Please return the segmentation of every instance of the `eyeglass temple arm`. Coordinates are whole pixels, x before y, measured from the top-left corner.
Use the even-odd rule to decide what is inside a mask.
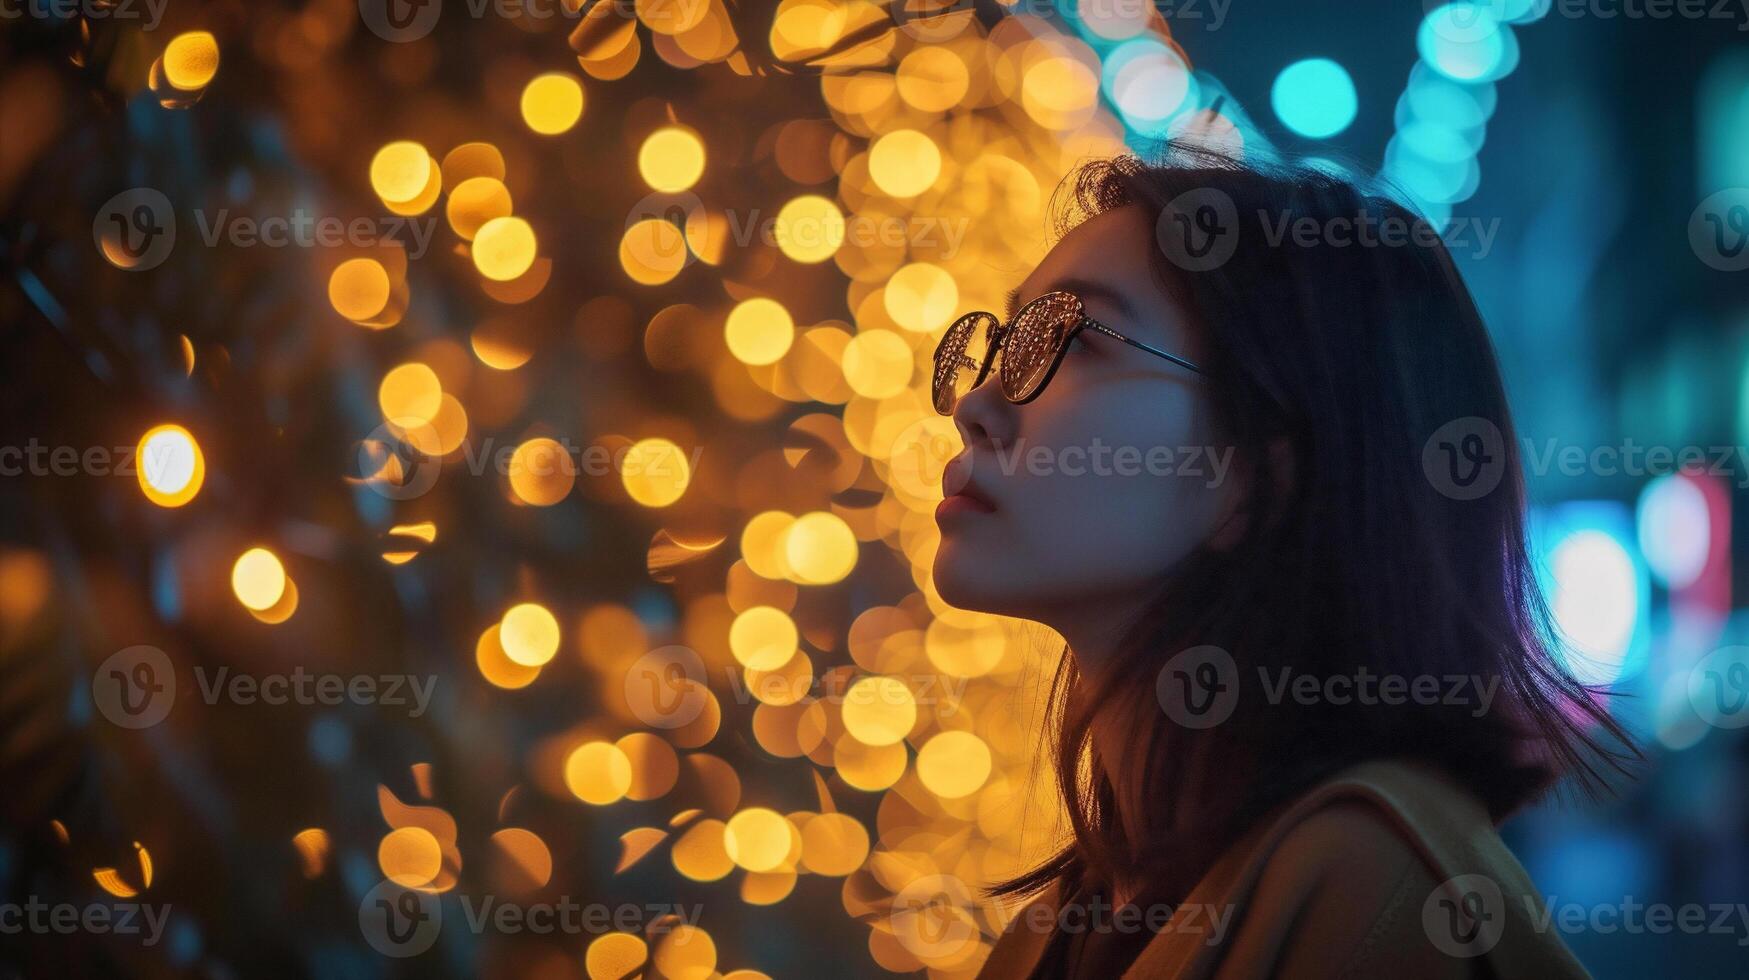
[[[1196,364],[1182,357],[1130,338],[1090,317],[1084,317],[1084,325],[1134,347],[1170,361],[1198,373],[1205,373]]]

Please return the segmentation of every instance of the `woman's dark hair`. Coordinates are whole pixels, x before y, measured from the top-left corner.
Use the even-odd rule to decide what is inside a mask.
[[[1323,170],[1280,164],[1240,163],[1216,152],[1168,143],[1157,163],[1129,155],[1085,164],[1066,182],[1078,211],[1059,215],[1058,230],[1117,207],[1142,207],[1163,236],[1152,255],[1159,286],[1186,315],[1197,337],[1218,428],[1245,474],[1244,528],[1236,544],[1201,548],[1174,568],[1107,668],[1085,676],[1066,655],[1053,686],[1056,777],[1067,804],[1073,840],[1047,862],[992,889],[993,895],[1024,896],[1062,879],[1071,885],[1137,882],[1183,895],[1220,851],[1260,815],[1348,764],[1388,755],[1432,762],[1468,787],[1498,821],[1569,774],[1593,792],[1640,754],[1594,691],[1565,672],[1527,550],[1524,484],[1500,371],[1482,318],[1434,228],[1402,205]],[[1486,711],[1474,696],[1439,704],[1335,704],[1326,699],[1267,698],[1252,677],[1285,669],[1316,676],[1471,677],[1498,687]],[[1201,645],[1216,645],[1236,662],[1243,692],[1226,722],[1203,730],[1175,724],[1156,700],[1156,679],[1173,654]],[[1504,464],[1497,487],[1476,497],[1423,465],[1428,442],[1449,423],[1499,435],[1485,446]],[[1230,235],[1231,255],[1211,268],[1170,241],[1182,219],[1198,234]],[[1091,738],[1095,723],[1124,732],[1131,751],[1115,775]],[[1369,244],[1351,233],[1364,222],[1379,240]],[[1295,235],[1306,218],[1318,234]]]

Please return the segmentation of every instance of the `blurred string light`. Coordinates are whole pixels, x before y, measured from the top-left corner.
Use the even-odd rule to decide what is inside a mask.
[[[535,133],[546,136],[560,135],[572,129],[582,117],[585,105],[584,89],[576,77],[566,72],[552,72],[537,76],[527,83],[521,94],[520,109],[524,122]]]
[[[1341,65],[1329,58],[1311,58],[1290,64],[1279,73],[1271,88],[1271,104],[1276,114],[1288,128],[1303,136],[1320,139],[1336,135],[1344,130],[1353,122],[1358,110],[1358,96],[1352,79]]]
[[[830,877],[846,918],[868,925],[867,955],[889,971],[973,972],[1000,930],[999,913],[978,911],[972,942],[949,952],[906,943],[885,920],[896,895],[941,877],[980,885],[1024,869],[1052,846],[1061,803],[1046,783],[1028,778],[1043,728],[1043,695],[1024,682],[1062,648],[1017,622],[949,607],[931,582],[941,470],[959,437],[928,403],[929,356],[943,329],[968,305],[992,306],[1045,251],[1049,191],[1084,158],[1121,152],[1132,135],[1196,134],[1242,154],[1261,139],[1217,79],[1195,73],[1156,15],[1089,9],[1082,38],[1058,33],[1058,21],[1021,14],[984,25],[966,8],[898,32],[879,6],[787,1],[776,5],[672,4],[595,5],[578,19],[565,71],[518,72],[499,95],[516,132],[486,143],[487,126],[435,143],[428,130],[383,133],[347,162],[350,180],[394,215],[439,217],[437,252],[491,311],[450,331],[441,298],[394,243],[336,253],[315,285],[342,333],[356,329],[385,359],[365,377],[363,404],[373,409],[356,476],[373,565],[414,589],[438,540],[455,541],[452,497],[403,500],[384,493],[413,479],[420,454],[450,464],[475,436],[513,431],[497,499],[515,520],[547,520],[583,493],[618,504],[628,519],[674,517],[654,538],[674,552],[729,559],[706,585],[574,608],[527,572],[467,628],[480,689],[513,704],[586,670],[594,703],[575,727],[539,741],[525,759],[530,789],[581,807],[626,807],[617,871],[659,862],[687,881],[723,881],[751,907],[783,901],[810,875]],[[730,423],[781,427],[782,444],[742,455],[734,432],[665,420],[655,430],[612,435],[619,480],[590,481],[578,471],[537,378],[552,337],[520,306],[546,289],[563,233],[527,147],[572,148],[635,66],[689,68],[720,62],[741,75],[787,73],[812,60],[837,66],[799,83],[817,87],[823,111],[775,122],[758,136],[756,161],[771,174],[772,240],[736,239],[728,222],[752,171],[745,146],[717,144],[720,120],[689,118],[683,102],[642,117],[621,182],[664,203],[614,231],[622,276],[583,301],[574,321],[594,356],[646,357],[652,370],[697,377],[696,391]],[[496,826],[463,828],[434,798],[431,766],[414,768],[419,799],[404,802],[379,784],[376,871],[415,890],[444,893],[462,880],[462,840],[490,841],[464,857],[491,880],[540,887],[567,853],[520,824],[508,794]],[[715,942],[702,924],[659,937],[603,935],[583,953],[589,976],[710,976],[719,966]],[[288,539],[284,555],[257,546],[234,558],[231,593],[258,621],[283,621],[296,607],[303,543]],[[153,504],[194,498],[206,465],[191,434],[165,429],[165,467],[140,485]],[[339,832],[309,826],[287,844],[302,874],[322,875],[350,861]],[[324,761],[346,760],[351,730],[330,720],[310,731]],[[701,669],[638,671],[660,643],[684,644]],[[761,768],[737,771],[748,752],[796,761],[791,795]],[[695,471],[691,446],[721,436],[727,443],[713,467]],[[739,45],[753,26],[783,63]],[[883,604],[870,591],[889,580],[902,586]],[[166,83],[187,80],[179,47]],[[792,285],[810,274],[822,297]]]
[[[1638,500],[1636,520],[1638,542],[1649,569],[1659,583],[1675,592],[1695,583],[1707,565],[1713,540],[1709,502],[1698,478],[1682,474],[1666,474],[1655,478],[1646,484]]]
[[[189,31],[174,36],[148,69],[148,86],[158,97],[161,105],[167,108],[185,108],[198,102],[217,75],[220,65],[220,49],[215,35],[207,31]]]
[[[180,507],[192,500],[199,492],[205,481],[206,464],[204,455],[191,433],[180,425],[166,423],[152,428],[142,435],[136,450],[136,475],[143,493],[153,503],[166,508]]]
[[[1574,501],[1532,511],[1530,536],[1533,560],[1557,631],[1557,652],[1570,672],[1583,683],[1608,687],[1632,678],[1646,665],[1650,577],[1644,558],[1640,555],[1628,506],[1614,501]]]
[[[1406,197],[1406,201],[1438,228],[1445,228],[1451,220],[1453,206],[1469,199],[1479,188],[1481,176],[1477,159],[1497,100],[1494,83],[1510,74],[1518,65],[1519,49],[1513,26],[1533,22],[1548,12],[1548,0],[1492,0],[1483,4],[1461,0],[1432,8],[1421,21],[1416,36],[1418,59],[1395,109],[1396,132],[1387,144],[1381,178]]]

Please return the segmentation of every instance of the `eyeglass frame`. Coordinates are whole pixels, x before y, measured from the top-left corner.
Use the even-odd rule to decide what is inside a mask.
[[[986,382],[997,355],[1011,331],[1012,325],[1038,304],[1056,295],[1064,295],[1073,298],[1078,315],[1076,322],[1067,329],[1053,356],[1051,363],[1043,378],[1031,393],[1018,400],[1010,398],[1004,389],[1003,398],[1016,405],[1026,404],[1037,398],[1048,386],[1071,344],[1082,329],[1088,328],[1207,377],[1208,373],[1188,359],[1126,336],[1088,314],[1083,299],[1071,290],[1049,290],[1020,307],[1006,324],[992,312],[977,310],[968,312],[955,320],[938,343],[931,362],[938,365],[943,346],[959,324],[972,317],[989,317],[995,324],[990,328],[991,338],[975,380],[964,394],[969,394]],[[932,391],[932,403],[936,401]]]

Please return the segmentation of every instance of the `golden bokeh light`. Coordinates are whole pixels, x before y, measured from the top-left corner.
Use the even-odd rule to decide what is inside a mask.
[[[575,76],[562,72],[554,72],[540,75],[531,80],[522,91],[520,99],[520,111],[525,124],[535,133],[543,135],[557,135],[568,131],[576,125],[584,112],[585,96],[581,83]]]
[[[528,667],[539,667],[551,660],[556,653],[560,642],[560,628],[556,618],[546,607],[537,603],[525,602],[513,606],[504,613],[499,624],[500,630],[498,638],[507,657],[514,663]]]
[[[837,514],[822,511],[802,515],[789,527],[784,546],[787,565],[798,584],[825,585],[843,580],[854,569],[858,556],[858,544],[850,526]]]
[[[898,269],[887,283],[883,296],[884,310],[903,329],[918,332],[931,332],[943,329],[958,315],[960,302],[958,285],[950,274],[939,266],[929,262],[916,262]]]
[[[797,650],[799,635],[794,621],[782,610],[769,606],[755,606],[737,615],[730,626],[729,644],[735,658],[745,667],[761,670],[775,670],[789,661]]]
[[[943,46],[921,46],[904,55],[895,73],[898,95],[910,106],[928,112],[943,112],[960,103],[967,95],[971,79],[965,60],[957,50]]]
[[[764,578],[774,580],[788,579],[792,575],[787,556],[787,533],[796,520],[795,516],[782,511],[765,511],[750,519],[744,527],[740,541],[742,558],[753,572]]]
[[[443,391],[438,375],[429,365],[419,362],[409,362],[397,366],[385,374],[378,388],[378,403],[385,419],[404,427],[410,427],[416,423],[429,424],[438,414],[443,404]]]
[[[788,310],[775,300],[764,297],[756,297],[741,302],[730,311],[725,323],[725,339],[731,353],[743,363],[756,366],[775,363],[791,348],[795,334],[795,325]]]
[[[500,179],[489,176],[475,176],[462,181],[451,189],[446,206],[446,217],[451,227],[459,237],[472,241],[483,225],[492,220],[510,216],[514,207],[509,190]]]
[[[783,865],[790,854],[795,828],[782,815],[768,808],[754,807],[741,810],[728,820],[724,829],[724,848],[731,861],[737,866],[753,872],[771,871]]]
[[[845,217],[834,201],[819,195],[803,195],[792,199],[780,209],[773,226],[773,233],[780,250],[791,259],[803,263],[819,263],[831,258],[843,243],[846,232]]]
[[[596,938],[590,942],[585,952],[584,965],[589,980],[622,980],[635,976],[648,959],[648,948],[643,939],[635,934],[621,932],[610,932]]]
[[[360,257],[349,259],[337,265],[330,277],[328,291],[330,303],[340,315],[356,322],[370,321],[382,314],[391,300],[392,285],[389,275],[381,263],[373,259]]]
[[[702,176],[706,163],[705,145],[695,132],[681,127],[670,126],[659,129],[649,135],[640,146],[638,154],[638,168],[643,179],[652,189],[667,193],[677,193],[691,188]]]
[[[679,759],[673,748],[665,739],[650,733],[630,733],[614,743],[624,754],[631,766],[632,778],[626,793],[627,798],[636,801],[648,801],[662,797],[674,787],[679,775]]]
[[[538,437],[526,441],[517,446],[512,455],[508,470],[508,480],[513,491],[520,500],[534,506],[551,506],[565,499],[573,487],[576,473],[576,465],[567,449],[559,441],[546,437]]]
[[[136,477],[143,493],[149,501],[161,507],[172,508],[183,506],[196,496],[204,483],[206,472],[204,453],[191,433],[180,425],[165,423],[153,427],[143,434],[137,446],[135,460]]]
[[[661,218],[649,218],[634,223],[626,229],[619,246],[619,260],[622,268],[633,281],[646,286],[658,285],[669,282],[684,268],[688,255],[688,246],[683,231],[672,222]]]
[[[564,781],[569,791],[581,801],[595,805],[607,805],[622,799],[631,787],[633,775],[631,763],[622,750],[612,743],[596,741],[586,743],[573,750],[566,759],[564,767]]]
[[[215,36],[207,31],[190,31],[178,35],[170,41],[163,52],[162,67],[165,77],[175,88],[185,91],[197,91],[206,87],[217,74],[220,61],[220,50]]]
[[[881,136],[870,146],[868,164],[870,177],[882,191],[896,198],[913,198],[929,189],[940,176],[942,161],[940,148],[928,135],[913,129],[901,129]]]
[[[917,706],[911,690],[897,677],[875,675],[859,679],[846,692],[842,708],[843,722],[847,731],[859,741],[871,746],[890,745],[901,742],[917,722]]]
[[[801,829],[804,868],[812,873],[840,877],[850,874],[863,864],[869,854],[870,842],[866,828],[853,817],[842,813],[827,813],[812,817]]]
[[[731,873],[735,866],[725,848],[725,823],[716,819],[706,819],[693,824],[678,839],[672,848],[671,859],[677,872],[692,880],[703,882],[717,881]]]
[[[513,216],[491,218],[477,229],[473,241],[472,256],[476,269],[488,279],[501,282],[517,279],[533,266],[539,247],[533,229],[525,219]]]
[[[651,958],[660,976],[669,980],[707,980],[716,972],[717,952],[714,941],[706,931],[696,926],[682,923],[655,940],[655,946]]]
[[[264,611],[273,608],[286,592],[288,577],[281,561],[272,551],[262,547],[253,547],[242,553],[233,565],[231,577],[232,589],[239,602],[252,611]]]
[[[843,376],[852,390],[866,398],[882,399],[894,397],[908,388],[912,380],[915,360],[911,346],[894,330],[870,329],[852,337],[846,345],[842,357]]]
[[[622,483],[628,495],[636,502],[647,507],[663,507],[671,505],[684,495],[692,479],[691,466],[685,454],[678,445],[667,439],[653,437],[640,440],[627,449],[620,464]]]
[[[924,743],[917,755],[916,768],[918,777],[930,791],[945,799],[956,799],[970,795],[982,786],[991,773],[992,759],[988,745],[974,733],[963,731],[946,731],[937,734]]]
[[[476,644],[476,665],[482,675],[488,682],[501,689],[512,690],[526,687],[539,676],[541,668],[518,663],[510,658],[503,648],[500,638],[501,624],[494,623],[482,633]]]
[[[436,166],[424,145],[411,141],[396,141],[385,145],[378,150],[371,161],[369,175],[371,186],[380,199],[386,202],[408,202],[420,197],[432,180]]]
[[[377,854],[380,871],[391,881],[408,888],[423,888],[436,880],[442,868],[443,855],[439,841],[431,831],[419,826],[406,826],[391,830],[379,842]]]

